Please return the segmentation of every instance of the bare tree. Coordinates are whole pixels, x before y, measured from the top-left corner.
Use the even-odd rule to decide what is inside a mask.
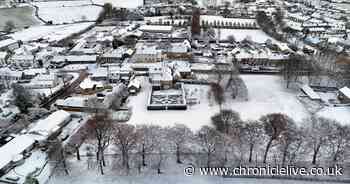
[[[168,129],[168,137],[169,141],[173,143],[175,147],[176,151],[176,162],[180,164],[182,163],[181,158],[181,150],[183,150],[183,146],[185,146],[185,143],[189,141],[193,135],[192,136],[192,132],[186,125],[180,124],[174,124],[176,125]]]
[[[233,131],[234,131],[234,129],[242,125],[242,121],[239,114],[239,113],[229,109],[224,109],[226,110],[222,110],[217,114],[216,114],[212,117],[211,118],[213,124],[216,128],[219,131],[223,133],[228,134]]]
[[[337,122],[336,122],[334,126],[334,132],[331,136],[330,134],[329,148],[331,148],[329,150],[331,158],[334,163],[341,162],[343,162],[345,158],[344,158],[347,153],[349,153],[350,147],[350,127],[345,125],[342,125]]]
[[[320,117],[317,117],[313,116],[307,121],[307,125],[305,129],[305,133],[309,147],[312,149],[312,164],[316,164],[317,163],[317,159],[320,157],[321,151],[324,147],[326,147],[331,137],[334,132],[335,124],[333,120],[328,119]]]
[[[279,113],[273,113],[261,117],[260,120],[263,123],[265,132],[269,137],[268,143],[267,144],[265,150],[263,161],[263,163],[266,163],[268,153],[272,145],[273,141],[277,140],[279,139],[282,132],[285,131],[287,126],[289,122],[294,121],[286,115]]]
[[[69,175],[69,170],[66,159],[66,154],[63,144],[62,146],[62,141],[58,139],[57,139],[49,143],[48,156],[49,160],[55,163],[54,166],[55,169],[63,169],[66,175]]]
[[[129,172],[130,167],[129,163],[130,153],[136,146],[137,140],[138,140],[138,136],[135,128],[133,125],[125,124],[117,124],[115,128],[115,135],[114,137],[115,145],[118,147],[122,154],[122,165],[126,167]]]
[[[224,89],[222,88],[220,84],[216,83],[212,83],[210,84],[211,90],[211,91],[213,95],[215,102],[220,106],[220,110],[222,106],[225,101]]]
[[[259,143],[264,135],[264,133],[263,124],[258,121],[249,121],[245,123],[243,129],[243,138],[244,142],[249,145],[249,158],[248,160],[250,164],[252,161],[252,157],[255,146]]]
[[[294,121],[290,121],[287,125],[285,131],[282,132],[279,141],[280,148],[282,153],[282,165],[284,166],[287,159],[288,158],[289,158],[290,149],[293,148],[292,145],[294,142],[298,142],[301,137],[300,138],[301,130],[300,132]]]
[[[220,132],[208,126],[203,126],[199,131],[197,134],[198,139],[203,151],[204,151],[207,156],[207,167],[210,167],[211,165],[212,159],[215,153],[217,152],[222,140],[222,135],[220,135]]]
[[[105,110],[103,108],[103,104],[99,101],[97,97],[90,97],[90,99],[89,97],[85,103],[85,106],[89,107],[90,111],[92,111],[92,112],[94,115],[95,116],[102,113],[103,114]]]
[[[88,121],[90,128],[91,133],[96,140],[97,142],[97,150],[96,157],[100,170],[101,174],[104,175],[104,172],[103,167],[107,165],[106,164],[104,154],[105,149],[110,145],[114,131],[113,133],[113,123],[110,118],[108,113],[104,112],[94,114],[93,118]]]
[[[159,126],[151,125],[142,125],[136,127],[137,134],[139,135],[138,147],[141,157],[141,164],[143,167],[147,166],[146,161],[146,155],[154,150],[157,143],[156,142],[156,136],[155,131],[160,128]]]

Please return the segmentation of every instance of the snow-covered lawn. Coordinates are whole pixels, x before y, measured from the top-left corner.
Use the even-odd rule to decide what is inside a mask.
[[[287,114],[291,117],[296,121],[300,121],[303,119],[308,117],[308,113],[301,102],[299,102],[294,91],[291,91],[285,88],[285,86],[281,77],[277,75],[241,75],[241,77],[245,83],[248,89],[248,94],[249,100],[245,102],[234,102],[230,104],[230,107],[240,113],[243,119],[257,119],[266,114],[279,112]]]
[[[93,0],[91,1],[95,4],[102,5],[106,3],[110,3],[114,6],[117,7],[125,8],[129,8],[131,9],[136,8],[140,6],[143,6],[143,0]]]
[[[175,164],[174,158],[168,157],[163,161],[167,163],[161,168],[164,173],[160,175],[156,174],[156,169],[151,167],[143,168],[141,174],[138,174],[137,168],[132,168],[130,175],[122,174],[123,170],[114,157],[114,161],[108,159],[107,155],[107,166],[105,169],[105,175],[101,175],[96,167],[93,169],[87,169],[88,165],[86,158],[84,156],[80,162],[73,158],[69,161],[70,174],[66,175],[61,172],[52,176],[46,184],[119,184],[335,184],[328,182],[313,182],[290,180],[259,179],[245,178],[225,178],[217,176],[201,176],[196,172],[195,176],[185,176],[183,171],[187,164]]]
[[[309,182],[305,181],[285,180],[262,179],[228,178],[204,176],[191,176],[193,177],[174,175],[166,175],[168,174],[149,176],[117,176],[113,175],[107,176],[101,176],[95,173],[89,176],[83,175],[75,176],[63,176],[59,178],[55,178],[48,183],[51,184],[61,184],[63,183],[78,184],[82,183],[87,184],[116,184],[114,183],[123,184],[177,184],[333,184],[328,182]]]
[[[254,42],[263,43],[268,39],[269,39],[276,43],[277,41],[271,37],[269,36],[261,30],[257,30],[241,29],[220,29],[221,33],[220,32],[220,40],[224,40],[228,38],[228,36],[229,36],[233,35],[236,40],[237,41],[241,41],[248,37],[250,37]],[[216,33],[216,35],[219,35],[218,33],[218,29],[215,29]]]
[[[249,101],[235,101],[228,99],[224,107],[227,108],[232,109],[240,113],[243,120],[257,120],[263,115],[270,113],[285,113],[294,119],[299,122],[303,119],[308,117],[308,113],[301,102],[300,103],[296,97],[296,93],[285,89],[283,82],[280,76],[274,75],[241,75],[242,78],[248,89]],[[196,92],[200,103],[189,107],[186,111],[176,111],[172,110],[164,111],[147,111],[147,103],[150,87],[148,82],[144,81],[142,87],[141,92],[136,96],[132,96],[128,105],[132,108],[132,116],[128,123],[135,124],[155,124],[163,126],[170,126],[176,123],[181,123],[185,124],[193,130],[198,130],[202,125],[211,125],[211,116],[212,116],[219,111],[218,105],[209,102],[207,96],[208,86],[198,85],[185,85],[185,89],[190,89]]]
[[[102,9],[103,8],[95,5],[92,5],[91,1],[85,0],[81,1],[56,1],[40,2],[32,3],[36,6],[40,8],[38,12],[39,16],[40,17],[46,21],[52,21],[53,23],[54,24],[71,23],[79,21],[94,21],[97,19],[99,14]]]
[[[40,26],[35,26],[15,33],[10,35],[10,36],[16,40],[28,41],[40,39],[44,39],[48,41],[49,42],[54,42],[59,41],[72,35],[76,33],[78,33],[86,29],[90,26],[94,24],[95,23],[90,22],[89,23],[85,23],[69,24],[65,25],[47,26],[44,25]]]

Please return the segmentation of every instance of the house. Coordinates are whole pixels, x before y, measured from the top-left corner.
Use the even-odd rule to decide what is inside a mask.
[[[89,42],[85,40],[83,40],[79,42],[70,50],[70,53],[73,55],[92,55],[101,54],[102,50],[102,46],[99,44],[95,42]]]
[[[31,69],[27,69],[23,71],[23,79],[32,79],[36,76],[40,74],[44,74],[48,73],[48,70],[44,68],[29,68]]]
[[[340,89],[339,88],[338,99],[343,103],[350,103],[350,90],[349,88],[345,86],[346,87],[344,87]]]
[[[128,90],[130,94],[136,94],[141,89],[141,85],[139,80],[137,78],[133,78],[135,79],[131,80],[128,86]]]
[[[108,69],[106,68],[100,67],[96,69],[92,74],[91,79],[95,81],[107,81],[108,79]]]
[[[164,65],[159,68],[150,68],[149,74],[150,76],[150,81],[152,84],[152,86],[156,86],[159,88],[164,89],[168,89],[172,87],[173,85],[173,80],[174,80],[171,68],[168,66]]]
[[[16,54],[14,55],[9,59],[10,63],[15,64],[18,66],[24,67],[28,67],[33,66],[35,57],[34,56],[34,55],[27,53],[23,53],[25,54]]]
[[[1,40],[0,43],[0,51],[4,51],[13,50],[19,48],[19,44],[18,41],[17,41],[13,39],[9,38],[10,39]]]
[[[24,154],[28,153],[34,146],[35,141],[30,135],[24,134],[25,135],[20,135],[16,137],[6,144],[1,147],[0,148],[0,156],[1,154],[0,163],[0,176],[4,175],[8,172],[20,162],[23,160]]]
[[[23,72],[21,71],[14,71],[6,67],[4,68],[0,68],[0,80],[5,81],[17,81],[21,80],[23,76]]]
[[[37,142],[42,143],[51,138],[56,136],[61,132],[62,128],[68,124],[71,120],[71,115],[70,113],[63,110],[58,110],[53,113],[46,118],[44,119],[39,120],[28,132],[30,132],[28,134],[32,136]]]
[[[97,62],[102,63],[119,63],[123,62],[125,58],[129,57],[132,55],[134,51],[131,49],[129,49],[124,47],[120,47],[116,49],[112,49],[97,57]]]
[[[190,53],[189,51],[191,50],[191,46],[188,40],[183,41],[185,42],[175,43],[171,43],[170,47],[171,48],[166,50],[166,55],[168,59],[191,59],[192,57],[191,51]]]
[[[36,76],[27,84],[23,84],[24,87],[30,89],[39,89],[52,88],[56,87],[59,83],[57,76],[55,73],[50,73],[48,74],[40,74]]]
[[[80,89],[82,89],[84,93],[88,93],[92,91],[99,90],[100,90],[104,88],[104,84],[100,81],[94,81],[89,78],[87,78],[79,85]]]
[[[161,49],[158,49],[157,45],[153,44],[139,43],[136,46],[136,51],[134,55],[133,60],[136,62],[143,62],[145,63],[158,62],[162,61],[163,58]]]
[[[108,76],[109,82],[110,82],[114,83],[119,81],[122,80],[128,81],[131,76],[133,70],[129,65],[125,65],[125,64],[120,67],[109,67],[108,70]]]

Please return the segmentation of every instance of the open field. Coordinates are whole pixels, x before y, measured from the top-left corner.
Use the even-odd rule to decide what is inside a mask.
[[[26,6],[22,7],[14,8],[4,8],[0,9],[0,30],[3,30],[3,28],[6,22],[9,21],[13,21],[16,27],[19,28],[23,28],[27,26],[30,26],[40,24],[40,21],[35,18],[34,13],[35,10],[32,7]]]
[[[38,16],[46,21],[52,21],[54,25],[55,24],[70,23],[82,21],[95,21],[98,17],[99,14],[102,9],[102,8],[98,6],[92,5],[91,1],[87,1],[83,0],[84,1],[59,1],[37,2],[33,4],[39,8],[38,15],[40,15]]]
[[[136,8],[143,5],[143,0],[92,0],[94,4],[102,5],[106,3],[110,3],[114,6],[124,8]]]

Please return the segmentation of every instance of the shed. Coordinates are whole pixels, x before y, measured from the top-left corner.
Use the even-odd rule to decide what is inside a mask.
[[[305,85],[302,86],[301,89],[311,100],[321,100],[321,98],[310,86],[305,84]]]

